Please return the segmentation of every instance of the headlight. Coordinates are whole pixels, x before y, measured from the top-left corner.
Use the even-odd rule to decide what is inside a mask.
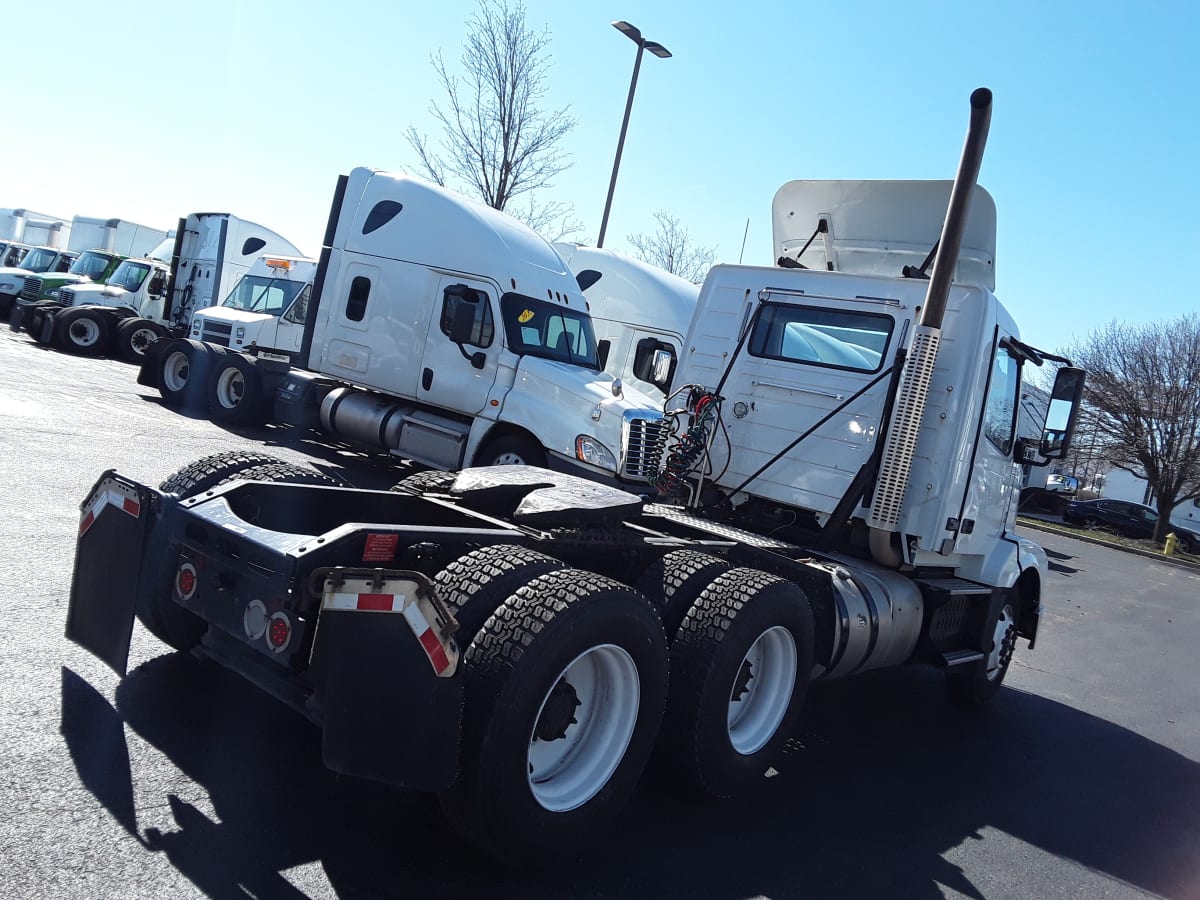
[[[611,451],[594,437],[589,435],[578,435],[575,442],[577,460],[615,472],[617,466],[616,459]]]
[[[201,335],[202,327],[202,320],[198,319],[193,320],[192,327],[192,335],[197,336]]]
[[[235,336],[239,341],[244,339],[246,331],[244,326],[237,327],[235,332]]]

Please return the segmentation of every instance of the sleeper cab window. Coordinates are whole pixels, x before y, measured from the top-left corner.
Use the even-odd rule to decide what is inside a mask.
[[[346,306],[346,318],[351,321],[360,322],[364,319],[366,309],[371,287],[371,280],[364,276],[357,276],[352,279]]]
[[[756,322],[749,343],[749,351],[753,356],[867,372],[879,371],[894,322],[889,316],[862,312],[833,310],[784,304],[765,304]]]

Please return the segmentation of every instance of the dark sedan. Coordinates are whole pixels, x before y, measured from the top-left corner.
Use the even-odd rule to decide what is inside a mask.
[[[1102,498],[1093,500],[1075,501],[1068,504],[1062,515],[1064,521],[1091,529],[1106,530],[1136,538],[1151,538],[1158,522],[1158,512],[1151,507],[1132,502]],[[1179,540],[1179,551],[1191,554],[1200,548],[1200,533],[1172,523],[1168,532],[1174,532]]]

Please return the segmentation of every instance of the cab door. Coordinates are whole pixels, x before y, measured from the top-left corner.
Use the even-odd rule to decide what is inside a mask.
[[[443,275],[440,279],[428,323],[418,377],[416,399],[435,406],[474,416],[484,409],[496,377],[501,342],[497,331],[496,288],[486,282],[457,275]],[[451,340],[451,327],[463,304],[471,309],[473,322],[469,340],[460,346]]]

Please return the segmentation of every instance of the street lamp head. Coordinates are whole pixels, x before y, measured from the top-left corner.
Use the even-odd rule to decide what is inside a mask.
[[[624,34],[636,43],[641,44],[642,38],[640,30],[631,24],[622,20],[618,20],[611,23],[615,28]]]
[[[662,45],[653,41],[645,41],[643,45],[645,49],[660,58],[669,58],[672,54]]]

